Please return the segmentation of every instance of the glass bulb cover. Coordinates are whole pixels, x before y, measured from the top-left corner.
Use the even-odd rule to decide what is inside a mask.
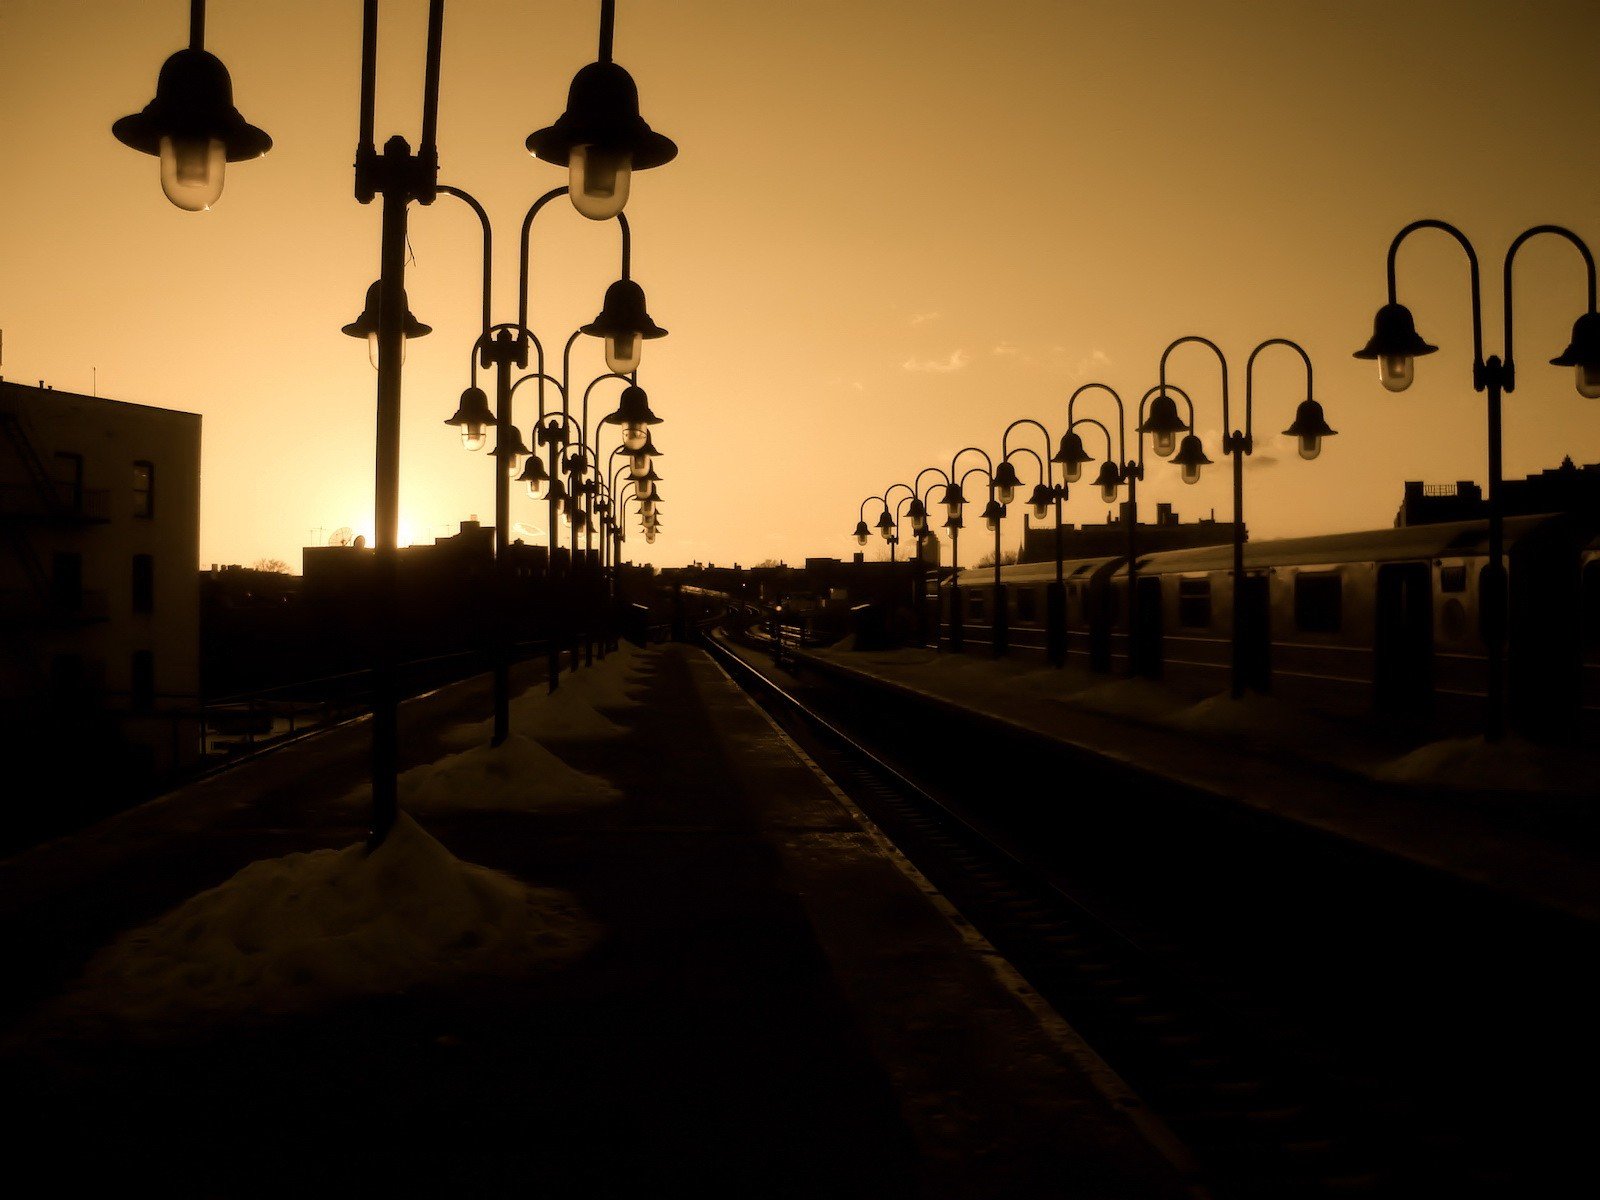
[[[1063,477],[1065,482],[1070,483],[1074,483],[1080,480],[1082,472],[1082,464],[1079,462],[1071,462],[1063,465]]]
[[[1182,466],[1181,473],[1182,481],[1187,484],[1192,484],[1197,483],[1200,477],[1201,470],[1199,464],[1186,463]]]
[[[999,502],[1003,505],[1009,505],[1015,501],[1016,487],[1008,485],[1004,485],[996,489],[996,496]]]
[[[587,218],[598,221],[611,219],[623,211],[628,198],[631,178],[632,156],[630,150],[610,151],[591,145],[572,146],[569,159],[569,194],[575,208]]]
[[[539,500],[544,498],[546,491],[547,480],[543,479],[531,479],[527,481],[527,490],[529,497],[535,500]]]
[[[1301,435],[1298,439],[1298,452],[1300,457],[1308,461],[1316,459],[1320,454],[1322,446],[1322,437],[1317,435]]]
[[[1577,391],[1586,398],[1600,398],[1600,365],[1586,365],[1580,364],[1575,367],[1575,378]]]
[[[854,535],[858,545],[865,546],[870,539],[870,534],[864,533]]]
[[[1176,448],[1176,435],[1168,430],[1152,433],[1152,447],[1154,452],[1158,457],[1165,458],[1170,456]]]
[[[193,212],[208,210],[219,198],[223,188],[226,155],[224,143],[218,138],[175,138],[169,135],[162,135],[159,145],[160,181],[164,193],[170,202],[181,210]]]
[[[911,520],[913,531],[917,533],[922,533],[926,527],[926,516],[922,514],[912,516]]]
[[[1405,390],[1412,384],[1414,376],[1414,358],[1408,355],[1386,355],[1379,358],[1380,381],[1385,388],[1392,392],[1400,392]]]
[[[1104,502],[1109,504],[1115,502],[1117,498],[1117,485],[1113,483],[1101,484],[1100,493]]]
[[[1032,510],[1033,517],[1037,521],[1044,521],[1048,519],[1050,506],[1044,503],[1033,505]]]
[[[486,426],[468,424],[461,426],[461,437],[463,447],[469,451],[481,451],[486,443]]]
[[[650,471],[650,460],[648,455],[634,455],[630,461],[630,475],[637,479],[644,476]]]
[[[640,450],[648,440],[648,428],[641,423],[625,424],[623,430],[622,443],[625,449],[632,451]]]
[[[643,338],[636,332],[609,334],[604,339],[604,352],[608,367],[614,374],[625,375],[630,374],[638,369],[642,356]]]

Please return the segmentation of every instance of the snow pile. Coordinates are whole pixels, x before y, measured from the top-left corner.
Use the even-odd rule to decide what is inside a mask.
[[[1163,722],[1173,728],[1191,733],[1260,739],[1295,748],[1322,758],[1347,757],[1355,753],[1346,734],[1322,716],[1285,700],[1253,692],[1235,700],[1229,692],[1222,692],[1169,716]]]
[[[1087,688],[1066,698],[1066,702],[1081,708],[1106,715],[1146,720],[1159,719],[1167,716],[1183,703],[1169,690],[1148,680],[1124,678]]]
[[[1493,744],[1480,736],[1445,740],[1426,744],[1399,758],[1380,765],[1371,773],[1383,781],[1455,788],[1551,792],[1586,792],[1594,787],[1595,762],[1574,752],[1544,747],[1514,736]]]
[[[488,746],[489,725],[468,728],[482,735],[477,746],[403,772],[398,781],[400,804],[409,811],[473,810],[568,811],[619,800],[622,794],[600,778],[576,770],[532,738],[513,732],[500,747]],[[370,797],[370,786],[347,793],[346,802],[366,804]]]
[[[557,964],[583,953],[596,934],[568,893],[530,887],[500,872],[459,861],[410,819],[402,817],[382,846],[370,854],[362,844],[254,862],[218,887],[199,894],[152,923],[129,933],[96,956],[60,1008],[66,1018],[155,1032],[198,1018],[221,1020],[309,1011],[358,997],[392,993],[458,976]]]

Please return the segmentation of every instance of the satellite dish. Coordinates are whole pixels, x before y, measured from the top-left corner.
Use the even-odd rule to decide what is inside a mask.
[[[357,535],[352,544],[354,548],[365,548],[367,543],[366,535]]]
[[[326,544],[333,547],[346,547],[352,545],[354,538],[354,532],[350,526],[338,528],[330,534]]]

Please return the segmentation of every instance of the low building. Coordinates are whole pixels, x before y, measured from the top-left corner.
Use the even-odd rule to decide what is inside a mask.
[[[1141,555],[1169,550],[1195,548],[1233,543],[1234,522],[1216,520],[1214,515],[1183,523],[1170,503],[1160,502],[1155,505],[1155,521],[1138,523],[1136,533],[1138,551]],[[1117,513],[1102,524],[1062,525],[1062,556],[1066,560],[1123,555],[1128,545],[1127,506],[1124,502]],[[1017,561],[1026,563],[1054,561],[1056,553],[1054,524],[1034,528],[1025,514],[1023,537]]]
[[[1502,481],[1502,511],[1506,516],[1566,512],[1586,517],[1600,525],[1600,464],[1577,465],[1567,456],[1559,466],[1520,478]],[[1487,518],[1488,512],[1484,487],[1473,481],[1457,481],[1451,484],[1428,484],[1421,481],[1406,481],[1394,524],[1401,527]]]
[[[200,415],[0,380],[0,668],[0,703],[5,731],[0,738],[31,754],[52,753],[51,772],[89,770],[89,759],[100,760],[92,785],[137,793],[191,765],[198,756],[198,589],[201,422]]]

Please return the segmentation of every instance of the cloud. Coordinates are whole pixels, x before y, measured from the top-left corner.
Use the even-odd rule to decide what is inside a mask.
[[[915,372],[950,373],[964,368],[969,363],[969,357],[964,349],[955,349],[944,360],[928,360],[908,359],[903,364],[903,369]]]
[[[1020,353],[1019,348],[1013,344],[1004,342],[994,346],[991,350],[992,354],[998,356],[1015,356]]]
[[[1069,378],[1076,381],[1083,380],[1109,366],[1112,361],[1107,353],[1100,349],[1094,349],[1087,355],[1073,359],[1065,346],[1052,346],[1050,352],[1054,365]]]
[[[915,326],[930,322],[938,319],[942,314],[938,312],[927,312],[912,314],[908,322],[911,326]]]

